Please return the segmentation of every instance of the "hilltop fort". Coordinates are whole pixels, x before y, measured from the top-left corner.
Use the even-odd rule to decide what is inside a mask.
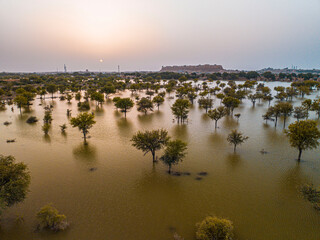
[[[207,64],[203,65],[193,65],[175,66],[163,66],[160,71],[163,72],[186,72],[190,73],[194,72],[201,73],[210,73],[224,71],[223,67],[220,65],[213,64],[215,65],[213,65]]]

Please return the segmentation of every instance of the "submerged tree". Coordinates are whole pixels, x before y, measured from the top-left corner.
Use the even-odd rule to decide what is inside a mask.
[[[163,155],[160,159],[164,164],[168,166],[168,173],[171,174],[171,169],[172,165],[175,165],[182,161],[185,156],[186,156],[187,145],[188,144],[178,139],[176,140],[168,141]]]
[[[291,146],[298,149],[299,153],[298,158],[298,162],[300,162],[301,156],[303,150],[312,149],[316,148],[319,145],[320,133],[319,129],[317,127],[317,122],[312,120],[305,120],[297,122],[296,122],[289,125],[288,130],[284,131],[287,136],[288,136],[289,140]]]
[[[200,107],[205,109],[207,114],[209,108],[210,109],[211,109],[213,105],[213,99],[209,98],[203,98],[203,97],[199,99],[198,102]]]
[[[229,114],[231,114],[231,116],[233,116],[233,112],[235,108],[239,106],[240,102],[240,100],[236,98],[228,96],[229,97],[225,97],[222,102],[224,104],[227,109]]]
[[[131,141],[133,142],[132,145],[138,149],[143,151],[145,156],[148,152],[151,152],[153,158],[153,162],[155,162],[155,153],[156,151],[161,149],[168,142],[170,138],[167,131],[163,129],[158,129],[160,130],[155,130],[142,132],[138,132],[132,137]]]
[[[84,140],[85,145],[86,143],[86,138],[89,131],[88,130],[96,123],[94,120],[94,114],[90,114],[85,112],[77,115],[77,117],[75,117],[71,118],[70,122],[73,127],[78,127],[78,128],[83,134]]]
[[[16,163],[14,156],[6,156],[0,155],[0,216],[2,210],[7,207],[9,207],[24,200],[28,191],[30,183],[30,174],[27,167],[24,163]]]
[[[233,224],[230,220],[209,216],[208,216],[201,222],[196,225],[197,229],[196,234],[196,239],[199,240],[232,240],[233,238]]]
[[[152,103],[155,103],[159,111],[159,107],[162,103],[163,105],[164,99],[162,96],[158,95],[154,97],[152,101],[154,102]]]
[[[58,231],[65,230],[68,226],[69,225],[67,221],[66,220],[66,216],[62,214],[58,213],[60,212],[50,204],[48,204],[40,209],[36,216],[39,222],[38,227],[40,229],[48,229],[54,231]]]
[[[189,111],[190,105],[191,105],[189,101],[184,99],[177,99],[171,108],[172,111],[174,116],[177,118],[179,124],[181,122],[183,123],[185,119],[187,119]]]
[[[53,95],[56,91],[57,92],[58,89],[56,85],[54,84],[49,84],[46,89],[48,93],[49,93],[53,94],[51,96],[52,100],[54,98]]]
[[[210,119],[215,121],[215,130],[217,127],[217,122],[227,114],[227,111],[225,107],[221,106],[217,108],[212,110],[209,110],[208,115]]]
[[[307,118],[308,114],[308,113],[304,107],[302,106],[297,106],[299,107],[295,107],[293,113],[294,113],[293,116],[297,119],[298,123],[300,119],[304,119]]]
[[[129,98],[120,98],[115,101],[114,102],[115,105],[117,109],[120,109],[125,115],[125,119],[126,117],[126,113],[134,106],[134,102]]]
[[[139,101],[138,100],[137,106],[137,110],[140,112],[144,112],[142,113],[147,114],[148,111],[153,111],[153,102],[149,99],[144,97]]]
[[[21,95],[17,95],[14,99],[15,100],[13,100],[15,104],[16,104],[20,111],[20,115],[21,113],[21,108],[24,106],[26,106],[28,101],[27,102],[27,98]]]
[[[239,145],[245,142],[249,137],[243,135],[243,133],[239,132],[236,130],[232,130],[230,134],[228,135],[227,140],[229,143],[234,145],[234,152],[236,152],[236,148],[238,144]]]
[[[282,116],[283,114],[284,122],[284,127],[285,129],[286,120],[288,116],[290,116],[293,110],[293,107],[291,103],[285,102],[281,102],[277,104],[277,106],[280,110]]]

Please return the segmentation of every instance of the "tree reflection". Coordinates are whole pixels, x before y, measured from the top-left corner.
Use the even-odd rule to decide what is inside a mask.
[[[96,160],[96,147],[92,146],[91,144],[87,144],[85,145],[82,143],[73,149],[73,155],[74,155],[76,159],[83,160],[89,163],[95,162]]]
[[[227,162],[228,165],[233,168],[237,167],[241,164],[242,160],[241,156],[240,155],[236,153],[231,153],[233,154],[228,154],[226,158]]]

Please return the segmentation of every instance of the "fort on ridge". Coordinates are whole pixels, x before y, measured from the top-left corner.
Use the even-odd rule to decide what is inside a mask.
[[[174,66],[163,66],[160,71],[163,72],[186,72],[190,73],[194,72],[201,73],[208,73],[224,71],[222,65],[215,65],[217,64],[212,65],[208,64],[203,64],[205,65],[192,65]]]

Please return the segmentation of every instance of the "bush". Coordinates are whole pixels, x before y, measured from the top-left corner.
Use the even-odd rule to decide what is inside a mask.
[[[233,236],[233,226],[232,222],[226,219],[219,218],[210,216],[208,216],[201,222],[196,225],[197,228],[196,237],[199,240],[232,240]]]
[[[42,126],[42,128],[43,132],[47,135],[51,126],[50,124],[46,123]]]
[[[38,122],[38,119],[34,116],[32,116],[28,118],[26,122],[26,123],[30,123],[29,124]]]
[[[59,214],[58,210],[55,208],[50,204],[48,204],[40,209],[36,216],[39,221],[38,229],[48,229],[54,231],[58,231],[65,230],[69,225],[67,221],[66,220],[66,216],[62,214]]]
[[[90,110],[90,106],[89,102],[85,101],[86,102],[79,102],[78,105],[78,110],[83,111],[85,111]]]

